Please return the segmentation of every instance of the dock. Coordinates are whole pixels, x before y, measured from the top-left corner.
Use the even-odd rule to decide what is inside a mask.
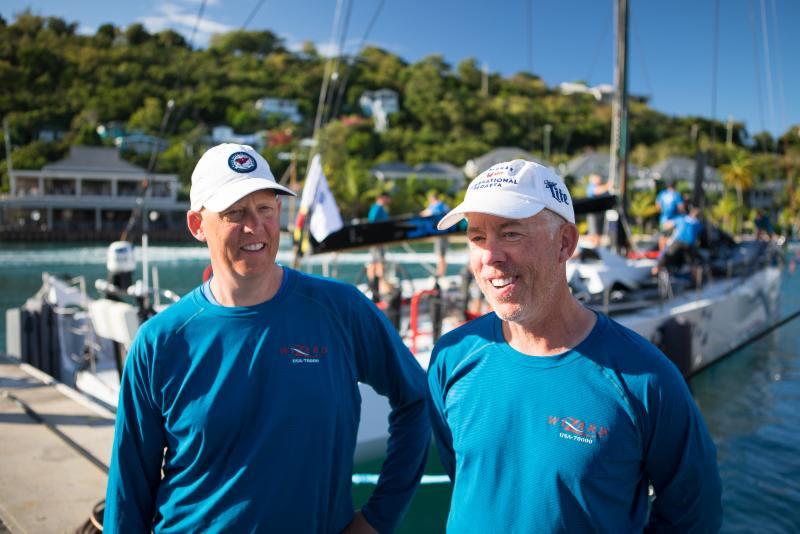
[[[73,533],[88,521],[96,504],[104,498],[114,430],[114,414],[46,375],[12,357],[0,355],[0,533],[9,531],[13,533],[68,532]]]

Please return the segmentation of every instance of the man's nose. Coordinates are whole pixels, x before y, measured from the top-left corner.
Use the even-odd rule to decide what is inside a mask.
[[[495,239],[487,238],[484,246],[481,252],[481,260],[484,265],[491,265],[505,261],[506,257],[505,253],[499,242]]]

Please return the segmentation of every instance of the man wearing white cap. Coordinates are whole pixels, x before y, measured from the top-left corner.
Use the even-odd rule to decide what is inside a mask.
[[[357,532],[392,531],[413,495],[423,471],[430,437],[424,373],[381,312],[352,286],[303,274],[277,264],[280,196],[293,193],[276,182],[265,159],[249,146],[225,144],[208,149],[193,171],[188,226],[194,237],[208,245],[214,277],[142,325],[130,350],[123,373],[106,501],[105,524],[106,532]],[[388,397],[392,408],[387,458],[372,499],[355,514],[351,497],[351,478],[360,412],[359,380]]]
[[[674,365],[648,341],[605,316],[585,308],[570,293],[566,279],[566,261],[572,256],[578,240],[571,197],[563,181],[551,170],[532,162],[516,160],[491,167],[471,182],[464,201],[438,223],[442,230],[467,217],[470,269],[493,311],[445,335],[435,346],[428,372],[433,427],[442,462],[454,485],[447,530],[454,532],[638,532],[649,529],[682,532],[714,532],[721,525],[721,489],[714,444],[684,381]],[[648,506],[648,484],[653,486],[656,500]]]

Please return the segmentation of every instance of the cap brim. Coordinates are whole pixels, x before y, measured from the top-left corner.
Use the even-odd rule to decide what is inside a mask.
[[[517,198],[511,203],[507,194],[495,198],[491,195],[484,194],[480,198],[470,201],[466,200],[445,215],[437,224],[438,230],[445,230],[458,223],[470,213],[482,213],[510,219],[522,219],[534,216],[546,208],[540,203],[521,198]]]
[[[284,194],[296,196],[296,193],[285,187],[273,181],[259,178],[250,178],[228,186],[204,202],[201,206],[212,212],[219,212],[223,211],[242,198],[253,192],[261,190],[273,190],[278,194]]]

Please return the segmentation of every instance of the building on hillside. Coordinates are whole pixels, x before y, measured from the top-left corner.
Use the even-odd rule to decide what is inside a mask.
[[[67,132],[65,130],[55,127],[46,127],[38,130],[36,136],[37,140],[45,142],[54,142],[62,140],[66,136]]]
[[[608,153],[594,152],[587,152],[572,159],[565,164],[559,165],[558,171],[565,180],[569,180],[579,181],[585,177],[593,174],[597,174],[601,176],[604,182],[608,180],[610,173],[610,157]],[[643,189],[648,186],[649,182],[643,182],[640,175],[640,171],[636,166],[629,162],[628,165],[628,176],[629,184],[632,189]]]
[[[577,82],[561,82],[558,87],[559,92],[564,95],[579,94],[587,94],[592,96],[598,102],[609,103],[613,100],[614,92],[613,86],[609,84],[602,84],[594,87],[590,87],[585,84]]]
[[[425,180],[439,180],[446,181],[449,185],[444,189],[455,190],[459,189],[464,185],[465,177],[463,171],[456,166],[446,162],[426,162],[418,164],[413,167],[401,162],[388,162],[375,165],[371,169],[372,174],[380,181],[414,178]]]
[[[396,113],[400,110],[399,101],[399,96],[397,92],[391,89],[384,88],[373,91],[366,91],[359,97],[359,104],[365,116],[370,117],[374,115],[375,106],[377,105],[386,116]]]
[[[168,147],[168,141],[155,136],[141,133],[132,133],[128,135],[119,136],[114,139],[114,143],[120,151],[125,152],[127,151],[139,154],[150,155],[154,150],[158,153],[164,152]]]
[[[643,170],[643,179],[649,180],[651,187],[655,187],[658,182],[665,183],[665,182],[684,183],[693,188],[695,178],[696,166],[696,161],[691,158],[680,156],[673,156],[665,159],[652,166],[650,169]],[[703,187],[705,191],[712,192],[720,192],[724,189],[718,170],[706,164],[704,171]]]
[[[498,147],[476,158],[468,160],[464,167],[464,174],[471,179],[475,177],[495,164],[516,159],[523,159],[535,162],[545,166],[550,166],[549,164],[533,156],[530,152],[518,147]]]
[[[240,134],[235,132],[230,126],[224,125],[220,125],[213,128],[211,133],[210,140],[214,145],[222,143],[234,143],[252,146],[258,151],[263,150],[267,142],[267,132],[262,131],[251,134]]]
[[[284,117],[296,124],[302,122],[303,118],[299,110],[299,104],[297,100],[293,99],[285,99],[269,97],[264,97],[256,101],[255,107],[263,117],[274,116]]]
[[[116,148],[78,146],[72,147],[66,159],[46,165],[39,170],[12,170],[10,174],[10,194],[0,196],[0,226],[4,231],[23,230],[90,234],[94,232],[122,232],[133,210],[142,208],[146,210],[150,228],[157,231],[178,228],[185,232],[185,214],[189,203],[177,201],[177,196],[180,185],[176,174],[147,174],[145,170],[121,159]],[[142,186],[146,181],[149,185],[144,196]]]

